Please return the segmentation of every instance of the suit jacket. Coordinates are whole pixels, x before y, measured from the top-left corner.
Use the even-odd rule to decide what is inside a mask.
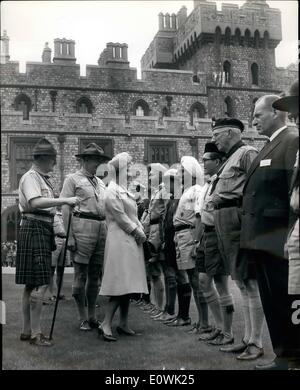
[[[297,130],[289,128],[283,131],[262,149],[253,162],[247,174],[243,194],[242,218],[241,231],[241,240],[240,244],[241,248],[255,250],[261,250],[282,258],[284,257],[284,245],[286,241],[289,227],[291,222],[291,217],[289,201],[289,191],[294,162],[298,146],[299,135]]]

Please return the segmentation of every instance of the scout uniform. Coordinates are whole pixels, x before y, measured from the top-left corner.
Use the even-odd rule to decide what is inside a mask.
[[[106,188],[104,183],[96,176],[91,174],[83,167],[74,173],[69,175],[65,180],[61,194],[62,197],[68,197],[77,196],[80,200],[80,205],[74,208],[71,229],[76,245],[76,250],[74,254],[74,271],[73,294],[78,307],[81,323],[80,330],[90,330],[90,328],[86,323],[86,314],[83,314],[84,308],[85,297],[87,297],[89,315],[90,317],[89,325],[93,327],[98,326],[94,317],[95,308],[99,282],[102,273],[104,254],[106,235],[105,209],[104,200]],[[103,150],[91,142],[81,154],[75,156],[81,158],[91,156],[95,156],[104,160],[110,159],[105,156]]]

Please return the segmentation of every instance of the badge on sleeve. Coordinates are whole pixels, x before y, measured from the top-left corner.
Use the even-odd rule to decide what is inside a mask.
[[[266,160],[261,160],[260,163],[260,167],[264,167],[269,166],[271,165],[271,161],[273,160],[270,159],[264,159]]]

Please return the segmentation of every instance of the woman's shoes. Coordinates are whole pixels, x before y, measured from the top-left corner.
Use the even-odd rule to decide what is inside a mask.
[[[139,334],[132,330],[129,331],[124,329],[119,326],[117,326],[116,330],[119,335],[135,336],[139,335]]]
[[[109,342],[114,342],[118,340],[112,335],[106,334],[103,330],[101,324],[98,328],[98,337],[102,336],[103,340]]]

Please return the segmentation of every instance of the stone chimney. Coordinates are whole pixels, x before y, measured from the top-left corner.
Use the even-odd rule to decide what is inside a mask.
[[[75,41],[64,38],[62,39],[58,38],[54,40],[54,56],[53,61],[54,63],[63,64],[76,64],[75,51]]]
[[[184,25],[185,22],[187,18],[187,10],[186,6],[182,6],[178,13],[177,12],[178,28],[179,28]]]
[[[9,52],[9,38],[7,35],[7,31],[5,30],[4,29],[3,34],[1,37],[1,58],[0,60],[2,64],[9,62],[10,57]]]
[[[98,60],[98,65],[101,66],[121,67],[128,68],[129,66],[128,55],[128,46],[126,43],[122,43],[124,44],[110,42],[106,44],[106,49],[104,49],[100,56]]]
[[[51,52],[52,52],[48,45],[48,41],[47,43],[46,41],[45,46],[43,50],[42,57],[42,62],[45,63],[51,63]]]

